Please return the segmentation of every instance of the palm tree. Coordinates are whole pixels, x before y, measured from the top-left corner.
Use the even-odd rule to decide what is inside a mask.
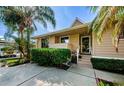
[[[33,30],[37,30],[36,29],[35,21],[37,21],[41,23],[46,29],[47,27],[47,22],[50,22],[53,26],[54,28],[56,24],[54,16],[54,12],[53,11],[50,7],[35,6],[33,7],[0,7],[0,14],[1,12],[0,19],[5,23],[3,24],[7,25],[7,27],[11,28],[11,30],[15,31],[15,30],[17,31],[18,29],[19,33],[19,34],[21,38],[22,39],[24,38],[23,34],[26,30],[27,34],[27,58],[29,61],[30,57],[30,45],[29,47],[30,43],[29,45],[30,41],[30,32],[35,31]],[[24,42],[19,42],[22,43]],[[24,40],[20,40],[22,41]]]
[[[47,28],[47,22],[46,21],[50,22],[55,28],[55,24],[57,24],[55,22],[54,13],[50,7],[31,7],[27,6],[29,7],[23,7],[24,12],[25,16],[25,18],[24,22],[27,28],[27,39],[28,43],[29,43],[30,39],[30,33],[28,33],[34,29],[32,28],[35,28],[36,27],[34,23],[36,23],[34,21],[36,20],[41,22],[45,28],[46,26]],[[28,52],[27,58],[30,59],[30,54],[29,45],[31,44],[28,44],[27,45],[27,54]],[[34,27],[32,27],[32,25],[33,23]]]
[[[24,31],[21,31],[20,25],[22,22],[23,19],[24,21],[24,17],[20,15],[22,15],[22,12],[17,10],[16,8],[12,7],[2,7],[1,5],[0,10],[0,19],[8,28],[8,32],[4,34],[6,35],[4,36],[9,36],[9,37],[13,35],[10,35],[14,33],[14,31],[18,31],[19,35],[19,38],[21,38],[21,42],[19,42],[19,46],[24,45],[22,44],[23,42],[23,33],[22,32]],[[24,55],[24,48],[23,46],[21,50],[19,49],[22,55],[23,53]]]
[[[101,43],[102,42],[103,34],[103,33],[107,31],[108,29],[113,28],[112,35],[112,42],[115,47],[117,52],[118,52],[118,46],[119,40],[119,36],[123,28],[124,24],[124,7],[120,6],[104,6],[102,7],[91,7],[91,10],[94,11],[98,10],[98,13],[96,17],[92,23],[92,26],[91,27],[93,32],[95,32],[97,37],[98,43]]]

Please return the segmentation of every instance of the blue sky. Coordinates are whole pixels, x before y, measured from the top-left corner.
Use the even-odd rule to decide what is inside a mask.
[[[54,9],[53,10],[55,14],[56,24],[56,28],[54,28],[49,24],[48,23],[48,28],[46,29],[45,30],[42,26],[42,24],[36,23],[37,27],[37,31],[34,32],[33,36],[34,36],[50,32],[55,31],[66,28],[70,27],[74,21],[77,16],[81,21],[85,23],[90,22],[93,20],[96,15],[96,13],[91,13],[88,7],[80,6],[55,6],[50,8]],[[6,27],[1,23],[3,22],[0,22],[0,36],[3,36],[6,31]]]

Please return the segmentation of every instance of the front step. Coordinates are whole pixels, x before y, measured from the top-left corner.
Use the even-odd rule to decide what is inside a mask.
[[[79,60],[80,62],[87,63],[88,62],[89,64],[91,57],[91,55],[80,55],[82,56]]]
[[[91,55],[80,55],[84,58],[91,58]]]

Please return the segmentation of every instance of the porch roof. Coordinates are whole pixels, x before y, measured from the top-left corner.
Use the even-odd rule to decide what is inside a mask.
[[[64,35],[74,34],[78,33],[82,33],[88,31],[88,24],[83,24],[81,25],[80,25],[68,28],[56,31],[45,34],[40,35],[32,37],[34,39],[45,37],[55,35],[55,36]]]

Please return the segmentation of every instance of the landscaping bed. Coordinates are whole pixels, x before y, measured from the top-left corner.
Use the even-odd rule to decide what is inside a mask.
[[[97,85],[100,86],[123,86],[124,84],[119,83],[115,82],[112,82],[105,80],[97,78]]]
[[[26,62],[22,59],[18,58],[8,58],[10,59],[6,59],[0,60],[0,67],[4,67],[5,66],[9,67],[16,66],[21,64],[28,63]]]
[[[71,51],[68,49],[64,49],[50,48],[41,48],[37,49],[33,49],[31,50],[32,60],[33,62],[37,63],[42,66],[53,66],[63,68],[68,61],[69,63],[71,56]]]
[[[92,61],[93,68],[103,70],[112,72],[117,73],[124,74],[124,60],[113,59],[109,59],[97,58],[91,58],[91,63]]]

